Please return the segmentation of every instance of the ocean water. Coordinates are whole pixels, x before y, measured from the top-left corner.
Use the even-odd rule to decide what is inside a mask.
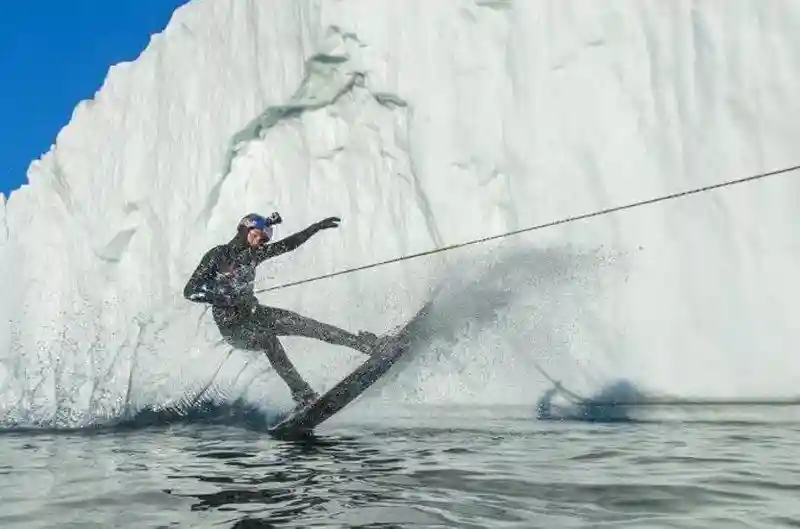
[[[0,438],[0,523],[4,529],[146,527],[276,528],[280,527],[535,528],[615,527],[676,528],[800,527],[800,422],[765,406],[744,421],[735,414],[704,415],[694,410],[680,418],[608,423],[536,419],[535,411],[526,407],[483,407],[419,406],[394,409],[367,417],[360,416],[357,402],[321,428],[314,437],[293,441],[280,441],[243,423],[196,420],[90,432],[5,432]]]

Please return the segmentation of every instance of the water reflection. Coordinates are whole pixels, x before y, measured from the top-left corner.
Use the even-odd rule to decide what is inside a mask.
[[[373,481],[383,475],[395,474],[404,470],[405,458],[393,456],[370,442],[348,437],[310,437],[300,440],[285,442],[271,441],[256,451],[233,450],[220,445],[197,448],[195,455],[201,472],[176,474],[168,477],[182,483],[174,488],[164,490],[167,494],[196,500],[191,507],[192,511],[216,510],[237,512],[246,516],[235,521],[231,527],[283,527],[296,524],[302,519],[304,525],[318,516],[322,521],[350,509],[367,506],[389,505],[398,498],[401,487]],[[240,440],[232,442],[239,449],[242,445]],[[191,486],[182,485],[188,480]]]

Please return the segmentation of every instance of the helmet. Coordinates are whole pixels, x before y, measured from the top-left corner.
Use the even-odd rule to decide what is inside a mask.
[[[241,219],[238,225],[239,228],[252,229],[259,229],[265,232],[268,237],[272,239],[273,231],[272,226],[281,222],[280,214],[274,213],[267,217],[254,213],[250,213]]]

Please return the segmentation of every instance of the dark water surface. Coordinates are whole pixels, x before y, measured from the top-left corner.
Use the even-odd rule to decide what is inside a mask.
[[[210,527],[463,527],[467,528],[676,527],[717,528],[762,527],[800,527],[800,424],[709,421],[600,424],[535,420],[527,410],[421,408],[414,413],[368,420],[351,417],[330,423],[315,439],[289,443],[237,426],[186,424],[90,434],[8,433],[0,436],[0,528]]]

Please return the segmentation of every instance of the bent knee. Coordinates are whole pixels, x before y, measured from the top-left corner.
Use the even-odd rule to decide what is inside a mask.
[[[245,327],[235,327],[233,328],[221,328],[220,330],[223,340],[234,348],[248,350],[260,350],[264,349],[264,335],[251,328]]]

